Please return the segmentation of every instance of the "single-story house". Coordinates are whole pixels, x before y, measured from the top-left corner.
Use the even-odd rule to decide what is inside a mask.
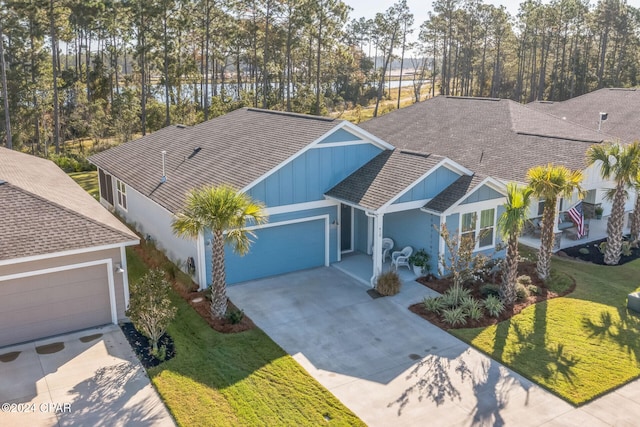
[[[139,243],[137,236],[80,187],[59,168],[50,161],[0,147],[0,203],[3,219],[0,223],[0,347],[44,337],[116,322],[124,318],[129,296],[126,269],[125,247]]]
[[[174,237],[169,224],[182,207],[188,190],[202,186],[228,184],[264,203],[271,220],[266,225],[255,227],[257,238],[247,255],[240,258],[227,249],[227,277],[229,284],[339,262],[343,254],[355,251],[370,254],[373,260],[372,282],[382,269],[382,238],[392,237],[398,250],[406,245],[429,252],[434,272],[440,255],[445,254],[445,245],[437,230],[443,224],[450,230],[479,236],[476,250],[494,254],[498,240],[497,220],[503,210],[505,184],[510,181],[524,182],[528,168],[551,162],[575,169],[585,169],[584,155],[589,145],[601,143],[605,135],[507,100],[442,96],[385,115],[357,126],[342,120],[250,108],[241,109],[192,127],[172,126],[93,156],[89,159],[98,166],[102,204],[113,209],[160,246],[175,261],[193,261],[195,278],[202,288],[211,283],[211,231],[192,241]]]

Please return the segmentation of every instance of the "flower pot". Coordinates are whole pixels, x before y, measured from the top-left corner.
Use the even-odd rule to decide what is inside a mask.
[[[422,276],[423,267],[422,266],[418,266],[414,265],[413,268],[414,274],[419,277]]]

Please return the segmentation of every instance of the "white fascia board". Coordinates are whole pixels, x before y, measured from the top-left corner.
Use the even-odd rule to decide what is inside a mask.
[[[466,175],[470,176],[475,175],[473,171],[450,159],[449,158],[445,158],[441,163],[442,165],[446,167],[452,171],[457,173],[461,175]]]
[[[36,261],[67,256],[94,252],[118,248],[126,246],[133,246],[139,244],[139,240],[133,240],[127,242],[115,244],[92,247],[44,254],[12,259],[0,260],[0,266]]]
[[[287,213],[298,212],[300,211],[314,209],[337,206],[340,202],[325,199],[311,202],[307,202],[295,204],[286,205],[271,207],[266,208],[265,211],[269,216]]]
[[[425,199],[421,200],[395,204],[390,205],[384,212],[385,214],[390,213],[410,210],[419,209],[428,203],[431,199]]]
[[[395,147],[387,142],[368,132],[354,124],[350,122],[345,120],[340,124],[338,128],[344,128],[357,136],[366,140],[383,149],[390,150],[396,149]]]
[[[420,210],[425,213],[434,215],[439,217],[443,215],[443,213],[430,209],[422,207]]]
[[[487,177],[477,185],[470,191],[464,195],[451,206],[449,208],[442,212],[442,215],[447,216],[457,211],[458,206],[467,198],[472,194],[479,189],[484,185],[486,185],[498,192],[504,196],[506,196],[506,190],[505,186],[498,181],[490,177]],[[503,201],[505,198],[500,198],[482,202],[470,203],[470,205],[476,205],[480,203],[496,201]]]
[[[329,196],[325,194],[324,196],[326,199],[335,201],[338,204],[343,204],[365,212],[371,214],[375,212],[371,210],[352,202],[335,197]]]
[[[387,212],[388,207],[408,192],[415,186],[436,171],[441,167],[446,167],[451,170],[458,173],[462,173],[468,175],[472,175],[471,171],[461,166],[454,162],[453,165],[449,158],[445,158],[439,162],[413,182],[384,204],[380,208],[375,211],[378,212]],[[463,169],[457,171],[453,169],[456,165]],[[470,173],[466,173],[467,170]]]

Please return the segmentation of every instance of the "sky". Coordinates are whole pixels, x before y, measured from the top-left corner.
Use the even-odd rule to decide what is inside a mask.
[[[351,13],[351,18],[357,18],[362,17],[369,18],[373,18],[377,12],[383,12],[388,8],[395,3],[395,0],[342,0],[354,9]],[[432,0],[407,0],[408,5],[415,17],[415,26],[417,27],[428,18],[428,12],[431,10]],[[520,0],[484,0],[485,3],[498,6],[503,4],[511,15],[516,15],[519,8]],[[628,0],[627,3],[632,6],[640,8],[640,0]],[[591,0],[591,4],[596,4],[598,0]],[[549,0],[543,0],[543,3],[549,3]]]

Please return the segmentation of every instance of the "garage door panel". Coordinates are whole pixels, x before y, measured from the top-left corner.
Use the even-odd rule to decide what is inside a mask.
[[[227,275],[229,284],[301,270],[325,265],[326,232],[325,232],[326,222],[323,218],[315,220],[277,226],[277,225],[261,229],[255,230],[256,238],[252,244],[249,253],[242,257],[234,254],[232,250],[227,249],[226,258]]]
[[[0,346],[21,342],[109,323],[112,321],[107,270],[106,263],[92,266],[10,280],[0,281]]]

